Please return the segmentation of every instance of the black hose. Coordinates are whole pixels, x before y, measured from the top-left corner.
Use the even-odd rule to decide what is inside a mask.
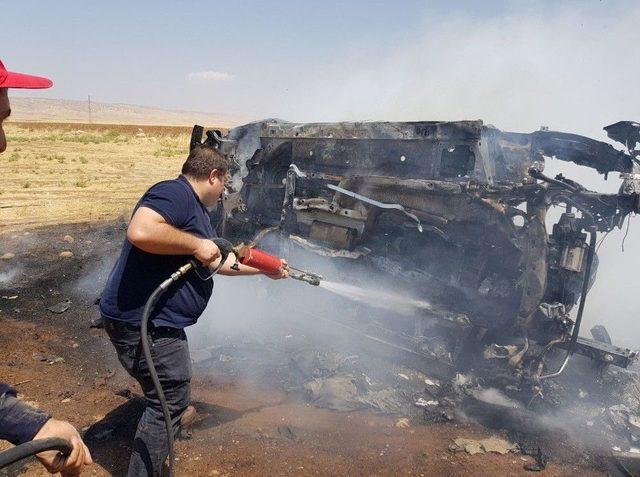
[[[144,307],[141,319],[141,343],[143,352],[156,393],[162,409],[166,429],[169,454],[169,477],[173,476],[174,452],[174,436],[171,415],[166,400],[151,354],[148,336],[148,325],[149,317],[154,307],[158,300],[171,285],[185,275],[188,271],[197,266],[192,260],[180,268],[158,286],[149,297]],[[219,248],[221,255],[220,264],[207,279],[218,273],[226,261],[227,258],[232,251],[232,247],[231,243],[224,239],[219,238],[211,239]]]
[[[150,350],[148,338],[148,319],[158,299],[174,281],[172,277],[161,283],[154,291],[146,302],[141,319],[141,343],[143,352],[149,371],[152,381],[160,402],[165,422],[169,453],[169,475],[173,476],[174,448],[174,437],[171,417],[164,393],[153,362]]]
[[[66,440],[61,438],[53,437],[52,438],[38,439],[30,441],[12,448],[0,453],[0,468],[6,467],[26,458],[37,454],[41,452],[55,450],[66,456],[70,455],[72,451],[72,445]]]

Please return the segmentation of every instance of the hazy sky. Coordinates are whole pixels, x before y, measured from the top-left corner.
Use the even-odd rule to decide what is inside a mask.
[[[48,74],[56,82],[53,90],[28,95],[84,100],[89,93],[95,101],[132,103],[178,109],[234,113],[250,119],[277,117],[299,121],[353,119],[484,119],[503,129],[535,130],[542,125],[595,135],[603,125],[635,115],[640,109],[637,81],[639,76],[640,2],[631,1],[534,2],[493,0],[460,2],[442,1],[246,1],[223,2],[115,1],[108,2],[0,0],[0,56],[10,68]]]
[[[49,91],[11,94],[83,100],[90,94],[94,100],[234,114],[250,120],[273,116],[298,122],[351,119],[428,120],[482,119],[505,130],[534,131],[542,125],[604,139],[601,127],[622,119],[640,120],[640,50],[640,2],[634,1],[435,1],[232,1],[228,2],[108,1],[0,1],[0,57],[9,68],[50,75],[56,85]],[[634,236],[632,223],[625,254],[620,253],[621,232],[610,235],[601,250],[600,278],[591,297],[587,312],[588,322],[612,322],[616,334],[628,342],[638,343],[640,320],[636,298],[640,286],[632,273],[640,268],[640,244]],[[597,175],[573,167],[569,175],[583,181],[590,187],[614,191],[620,182],[614,177],[605,184]]]

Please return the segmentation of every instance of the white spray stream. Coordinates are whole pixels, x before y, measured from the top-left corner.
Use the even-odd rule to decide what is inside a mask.
[[[427,301],[415,299],[407,296],[379,289],[369,289],[347,284],[321,280],[320,283],[320,288],[355,301],[360,302],[373,307],[389,310],[404,315],[413,315],[417,310],[424,309],[430,309],[431,305]]]

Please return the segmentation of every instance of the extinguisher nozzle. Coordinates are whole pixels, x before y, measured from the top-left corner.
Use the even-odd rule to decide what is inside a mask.
[[[289,277],[290,278],[308,283],[314,286],[320,286],[320,281],[324,278],[319,275],[307,272],[290,272]]]

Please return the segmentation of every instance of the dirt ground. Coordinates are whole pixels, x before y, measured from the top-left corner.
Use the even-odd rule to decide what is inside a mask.
[[[0,285],[0,349],[4,350],[0,368],[0,378],[16,385],[22,398],[74,424],[83,431],[96,463],[88,475],[122,475],[125,470],[137,419],[143,408],[137,385],[120,367],[103,331],[89,328],[90,319],[98,314],[94,303],[104,277],[105,265],[117,251],[123,237],[123,222],[108,223],[53,226],[20,233],[4,233],[1,253],[14,252],[15,258],[0,261],[2,281]],[[453,439],[459,437],[487,437],[501,433],[473,425],[426,423],[415,417],[405,429],[395,425],[401,416],[380,415],[369,411],[339,412],[315,407],[294,394],[283,391],[274,380],[240,378],[214,367],[203,369],[196,367],[193,385],[193,401],[201,417],[191,437],[177,442],[176,475],[226,475],[230,476],[273,475],[436,475],[460,476],[491,475],[529,475],[522,466],[533,458],[516,454],[492,454],[472,455],[448,450]],[[552,460],[540,476],[605,475],[603,470],[580,454],[570,450],[560,459]],[[13,466],[6,475],[48,475],[36,462]],[[71,299],[71,307],[64,314],[53,314],[46,307]],[[72,251],[73,257],[59,257],[61,251]],[[64,362],[46,363],[56,357],[64,358]]]

